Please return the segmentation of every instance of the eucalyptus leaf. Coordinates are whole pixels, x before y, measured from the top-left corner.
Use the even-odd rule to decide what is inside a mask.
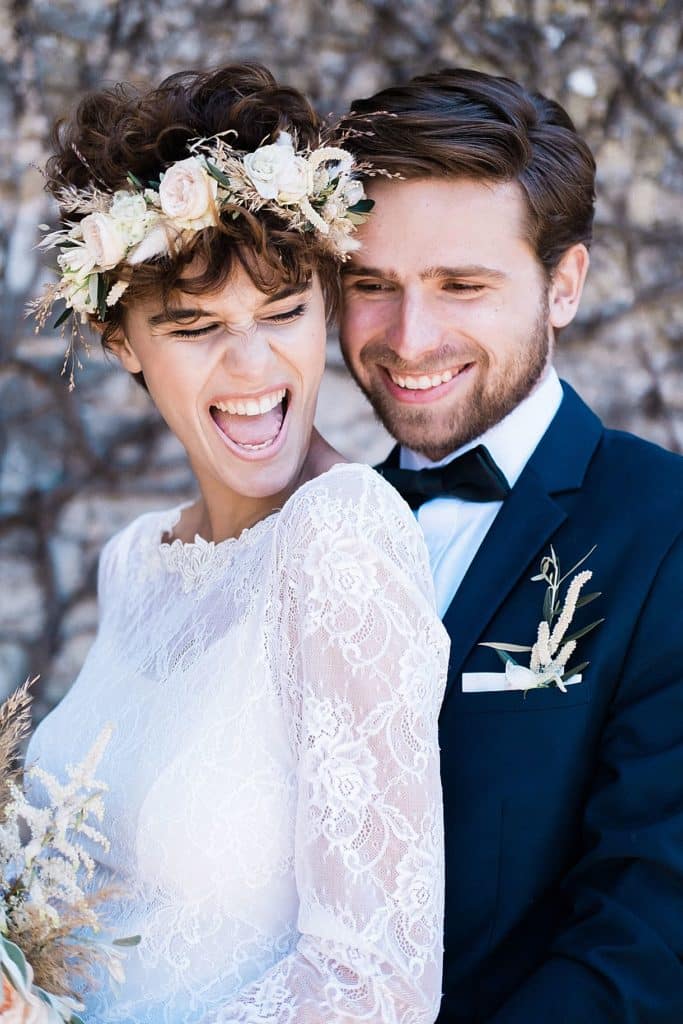
[[[53,325],[53,330],[59,327],[72,315],[73,311],[71,307],[67,307],[60,315]]]
[[[562,677],[563,682],[575,675],[581,672],[589,666],[590,662],[587,661],[582,663],[567,670]]]
[[[579,598],[576,605],[577,610],[580,608],[585,606],[601,596],[601,592],[594,592],[585,595]]]
[[[207,170],[212,177],[227,189],[232,189],[232,184],[229,177],[222,172],[219,168],[207,160],[206,165]]]
[[[360,200],[355,204],[353,206],[349,207],[347,212],[355,214],[364,214],[370,212],[373,208],[375,204],[373,200],[366,198]]]
[[[108,287],[103,274],[97,275],[97,303],[99,320],[102,322],[106,321],[107,313],[106,297],[108,292]]]
[[[496,649],[496,653],[504,664],[510,663],[514,665],[520,664],[510,655],[506,652],[500,649]]]
[[[141,941],[141,935],[135,935],[113,940],[112,944],[116,946],[125,947],[133,947],[138,945]]]
[[[542,612],[544,620],[550,625],[554,617],[555,611],[554,600],[554,594],[552,588],[549,588],[546,592],[544,599]]]
[[[605,621],[605,619],[601,618],[583,628],[564,638],[564,644],[579,639],[587,634],[599,625]]]
[[[580,566],[584,564],[587,559],[591,556],[596,549],[598,545],[594,545],[564,576],[562,576],[559,582],[561,583],[574,573]]]
[[[491,648],[498,651],[517,652],[529,652],[533,649],[531,646],[508,643],[487,642],[479,644],[479,646],[483,646]]]
[[[142,182],[138,179],[136,175],[129,171],[127,174],[127,178],[130,183],[136,188],[140,190],[144,189]]]
[[[0,934],[0,962],[12,985],[16,990],[22,993],[27,990],[28,982],[28,966],[22,949]]]

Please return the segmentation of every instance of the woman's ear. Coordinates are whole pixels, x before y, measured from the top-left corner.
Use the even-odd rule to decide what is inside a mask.
[[[111,350],[116,357],[125,369],[132,374],[137,374],[142,372],[142,367],[128,339],[125,335],[121,334],[120,338],[113,338],[110,344]]]
[[[114,355],[126,370],[133,374],[141,373],[141,366],[124,332],[123,326],[117,324],[109,333],[104,343],[106,350]],[[104,333],[106,325],[93,316],[90,321],[90,327],[100,335]]]
[[[566,251],[553,272],[549,294],[550,325],[558,329],[564,327],[574,319],[579,305],[589,264],[589,252],[583,244],[576,244]]]

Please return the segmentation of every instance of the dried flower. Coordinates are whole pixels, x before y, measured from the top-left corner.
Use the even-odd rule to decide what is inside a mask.
[[[16,768],[17,747],[29,728],[31,679],[0,707],[0,777],[5,781],[0,800],[0,966],[2,1021],[38,1024],[77,1023],[79,1005],[72,997],[72,983],[79,977],[86,980],[90,969],[98,962],[110,967],[112,974],[120,975],[120,953],[91,938],[101,929],[95,906],[108,894],[85,892],[95,867],[92,855],[84,848],[83,839],[106,850],[109,844],[99,827],[104,815],[103,793],[107,787],[94,776],[112,732],[105,728],[81,764],[67,767],[65,784],[37,766],[20,773]],[[31,803],[20,783],[22,775],[43,787],[47,799],[42,806]]]
[[[505,674],[510,689],[525,690],[541,687],[555,686],[565,693],[567,685],[581,682],[583,669],[587,667],[587,661],[569,670],[567,664],[576,650],[578,640],[602,623],[604,619],[596,620],[569,636],[565,636],[577,610],[601,595],[597,593],[581,596],[581,591],[594,574],[589,570],[580,571],[570,582],[562,606],[559,597],[561,585],[594,552],[594,547],[565,575],[561,574],[559,559],[551,546],[550,554],[542,559],[539,573],[531,581],[546,581],[547,589],[543,605],[543,617],[537,629],[536,641],[532,646],[495,642],[482,642],[481,646],[493,648],[505,664]],[[521,666],[512,655],[529,651],[529,667]]]

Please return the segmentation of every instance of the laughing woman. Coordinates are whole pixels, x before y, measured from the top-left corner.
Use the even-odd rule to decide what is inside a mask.
[[[98,773],[107,784],[108,854],[97,853],[100,879],[126,892],[111,923],[121,933],[140,932],[143,941],[128,957],[124,986],[85,993],[88,1022],[126,1024],[404,1022],[434,1021],[441,991],[443,855],[437,719],[446,674],[447,640],[437,617],[426,550],[409,508],[369,467],[347,463],[316,433],[313,422],[325,351],[326,319],[335,309],[338,270],[365,204],[348,155],[321,147],[317,118],[302,95],[279,86],[262,66],[248,65],[174,76],[144,95],[120,88],[88,96],[73,121],[59,126],[47,184],[60,203],[66,223],[46,244],[60,247],[61,278],[41,305],[44,315],[56,298],[100,331],[103,343],[141,383],[186,451],[199,487],[194,503],[139,518],[105,545],[99,568],[100,627],[93,646],[69,694],[38,728],[27,756],[55,774],[82,757],[107,722],[116,726]]]

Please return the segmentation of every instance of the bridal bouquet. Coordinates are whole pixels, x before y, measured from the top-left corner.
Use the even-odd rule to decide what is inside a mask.
[[[115,980],[122,979],[121,951],[113,946],[136,944],[137,938],[105,944],[95,937],[100,927],[96,908],[104,893],[86,894],[82,886],[92,878],[95,863],[83,844],[85,840],[106,850],[109,844],[98,827],[104,812],[102,793],[106,788],[94,775],[111,734],[105,729],[81,764],[67,768],[68,781],[65,785],[38,767],[18,768],[18,748],[30,729],[31,680],[27,682],[0,707],[0,1020],[5,1024],[83,1024],[77,1012],[83,1008],[73,997],[73,979],[85,980],[95,964],[103,964]],[[35,780],[43,786],[48,798],[44,806],[33,806],[26,797],[22,783]]]

